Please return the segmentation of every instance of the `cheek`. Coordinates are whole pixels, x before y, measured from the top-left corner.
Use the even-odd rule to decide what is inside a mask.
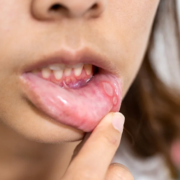
[[[154,0],[150,1],[144,0],[138,1],[140,0],[126,0],[116,1],[114,0],[111,7],[110,6],[110,11],[115,13],[109,13],[111,17],[109,17],[111,25],[107,25],[112,28],[113,33],[116,44],[119,48],[119,52],[118,53],[120,58],[116,58],[116,62],[120,69],[121,74],[123,75],[124,87],[124,95],[132,82],[139,68],[144,56],[148,42],[151,29],[153,22],[157,9],[159,0]]]

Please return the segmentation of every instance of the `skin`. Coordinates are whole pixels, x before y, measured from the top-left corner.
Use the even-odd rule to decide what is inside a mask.
[[[85,133],[78,130],[56,122],[32,106],[22,89],[22,84],[19,77],[22,73],[24,67],[33,64],[43,57],[57,53],[61,49],[65,49],[73,54],[75,54],[82,49],[91,49],[105,57],[111,65],[114,73],[122,80],[123,86],[123,97],[124,97],[136,75],[140,66],[147,46],[152,25],[159,2],[159,0],[95,0],[25,0],[1,0],[0,5],[1,9],[0,14],[0,88],[0,141],[2,146],[0,150],[0,156],[4,157],[0,164],[4,169],[2,173],[6,174],[7,169],[11,170],[12,177],[24,176],[32,166],[31,174],[44,174],[53,166],[51,173],[60,178],[69,163],[73,151],[77,143],[69,143],[67,142],[81,140]],[[55,2],[60,4],[67,8],[57,11],[47,11]],[[89,150],[94,155],[93,149],[99,148],[94,144]],[[4,166],[5,162],[13,162],[12,165]],[[91,8],[94,4],[98,5],[96,9]],[[105,136],[108,131],[104,131],[101,136]],[[88,157],[85,155],[78,159]],[[16,169],[14,168],[13,164],[16,164]],[[26,163],[27,168],[23,167]],[[47,166],[43,166],[46,162]]]
[[[178,139],[174,141],[171,145],[170,151],[170,155],[171,159],[178,171],[180,171],[180,153],[179,155],[180,147],[180,140]]]

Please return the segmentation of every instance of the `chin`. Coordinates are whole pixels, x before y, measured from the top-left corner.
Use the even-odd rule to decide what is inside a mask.
[[[47,117],[48,118],[37,118],[36,121],[38,122],[37,124],[33,123],[32,128],[27,127],[26,132],[23,131],[22,134],[23,135],[27,138],[34,141],[42,143],[58,144],[61,143],[78,141],[82,139],[84,137],[85,133],[85,132],[82,131],[69,126],[67,126],[55,121],[54,120]],[[42,122],[40,126],[39,123],[39,122]]]
[[[21,113],[21,117],[16,114],[13,116],[18,118],[11,119],[6,119],[1,127],[3,130],[6,129],[6,132],[10,132],[10,135],[12,132],[14,138],[27,140],[32,142],[50,144],[58,144],[62,143],[78,141],[82,139],[86,133],[82,131],[77,129],[60,123],[55,121],[49,117],[38,111],[37,112],[31,111],[24,111],[24,113]],[[26,117],[28,118],[23,118]]]
[[[38,130],[34,131],[30,130],[30,132],[22,135],[26,136],[25,137],[36,142],[42,143],[53,144],[57,144],[69,142],[73,142],[81,140],[84,136],[85,134],[86,133],[81,131],[70,127],[66,127],[62,125],[57,125],[51,124],[48,128],[46,125]]]

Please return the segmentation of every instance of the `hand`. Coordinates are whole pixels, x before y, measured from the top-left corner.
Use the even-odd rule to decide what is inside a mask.
[[[122,165],[118,164],[111,164],[111,162],[119,145],[123,129],[124,120],[124,116],[119,113],[109,113],[99,124],[91,134],[88,139],[87,137],[83,142],[79,144],[75,151],[75,156],[71,162],[65,174],[61,180],[133,180],[131,173],[127,169],[127,168]]]
[[[174,165],[177,169],[179,172],[180,170],[180,139],[176,139],[171,145],[170,150],[170,156],[172,161]]]

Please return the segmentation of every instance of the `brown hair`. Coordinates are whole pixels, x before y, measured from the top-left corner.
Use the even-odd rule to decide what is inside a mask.
[[[130,140],[131,148],[134,149],[134,152],[142,157],[149,157],[158,153],[163,154],[169,164],[172,165],[169,156],[169,148],[173,140],[174,140],[179,136],[180,126],[179,119],[180,121],[180,96],[176,90],[165,84],[162,80],[157,74],[153,66],[151,53],[154,46],[156,42],[154,38],[157,27],[161,27],[162,32],[164,29],[164,23],[163,19],[168,18],[171,22],[171,26],[172,32],[168,32],[168,36],[171,36],[172,38],[176,37],[176,47],[180,52],[180,46],[179,44],[180,40],[177,7],[176,1],[168,0],[162,0],[160,3],[155,20],[153,25],[149,43],[141,68],[134,82],[128,92],[122,104],[121,111],[126,117],[125,129],[125,133],[126,137]],[[166,51],[171,55],[168,57],[173,57],[171,51],[170,53],[167,40],[165,38],[166,42]],[[169,59],[170,62],[173,59]]]

